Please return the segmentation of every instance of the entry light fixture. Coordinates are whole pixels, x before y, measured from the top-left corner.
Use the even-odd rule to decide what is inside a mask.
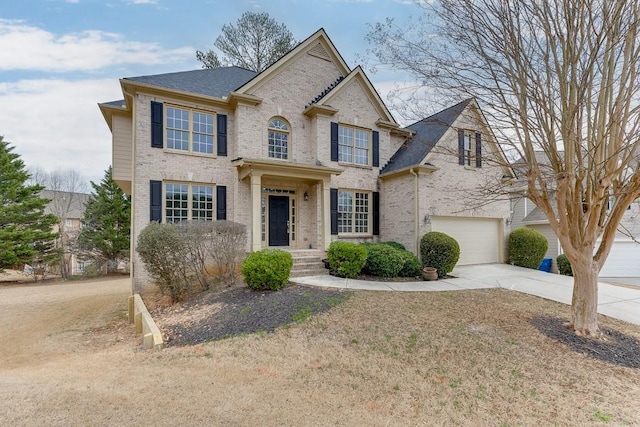
[[[309,201],[309,195],[305,190],[303,197],[304,201]]]

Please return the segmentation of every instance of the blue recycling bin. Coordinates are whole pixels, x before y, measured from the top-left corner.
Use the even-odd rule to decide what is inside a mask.
[[[552,258],[544,258],[542,262],[538,268],[541,271],[547,272],[551,272],[552,262]]]

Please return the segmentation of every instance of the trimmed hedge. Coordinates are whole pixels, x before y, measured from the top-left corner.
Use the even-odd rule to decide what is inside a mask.
[[[407,250],[399,250],[399,252],[402,257],[404,262],[402,267],[397,276],[404,277],[413,277],[420,276],[422,267],[420,261],[416,255],[411,252]]]
[[[293,262],[291,254],[285,251],[277,249],[263,249],[249,255],[242,264],[241,271],[248,286],[255,290],[279,290],[285,287],[288,281]]]
[[[453,237],[441,232],[428,232],[422,238],[420,244],[420,251],[423,267],[433,267],[437,269],[438,277],[440,278],[444,277],[453,270],[459,259],[460,253],[460,248],[458,243]]]
[[[510,232],[508,245],[509,249],[509,260],[512,265],[533,269],[538,269],[548,249],[548,243],[546,237],[541,233],[534,229],[522,227]]]
[[[559,272],[561,275],[572,276],[573,276],[572,267],[568,259],[565,254],[560,254],[556,259],[558,267]]]
[[[392,241],[389,241],[385,242],[381,242],[381,244],[384,244],[396,248],[394,249],[404,250],[402,251],[406,250],[405,246],[398,242]]]
[[[352,278],[356,277],[361,271],[366,264],[367,256],[367,251],[364,246],[355,243],[335,241],[330,244],[327,253],[327,258],[329,262],[331,273],[339,277]]]
[[[398,249],[386,244],[369,244],[364,246],[367,252],[366,265],[365,263],[364,271],[368,274],[381,277],[397,277],[404,264],[404,258]]]

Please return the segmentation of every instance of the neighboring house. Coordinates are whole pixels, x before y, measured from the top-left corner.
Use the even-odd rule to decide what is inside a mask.
[[[42,190],[41,196],[50,200],[45,209],[45,213],[55,215],[59,221],[54,227],[53,232],[60,233],[58,242],[58,246],[63,248],[65,264],[68,269],[68,274],[82,274],[87,261],[78,259],[77,241],[82,225],[82,220],[84,216],[85,203],[89,198],[91,194],[79,193],[72,193],[60,191]]]
[[[640,236],[640,205],[637,201],[629,206],[619,226],[611,251],[600,273],[600,277],[640,277]],[[537,230],[547,238],[548,244],[548,250],[544,258],[552,258],[552,272],[558,272],[556,257],[563,253],[562,247],[545,214],[530,200],[526,196],[526,191],[515,192],[511,200],[511,229],[527,227]],[[536,153],[538,164],[543,167],[548,161],[542,153]],[[520,188],[525,188],[523,183]]]
[[[462,242],[461,263],[504,261],[504,228],[510,209],[507,201],[489,203],[477,208],[469,193],[485,180],[499,180],[506,172],[482,162],[484,156],[501,155],[475,101],[469,100],[404,129],[397,124],[360,66],[350,70],[322,28],[259,74],[235,66],[120,79],[124,100],[99,104],[113,135],[113,178],[132,199],[132,242],[150,221],[175,222],[194,219],[230,220],[247,225],[250,251],[268,247],[324,251],[333,240],[360,241],[397,240],[416,252],[419,235],[429,230],[444,230]],[[147,279],[134,247],[132,252],[134,289],[142,289]],[[432,148],[449,148],[460,156]]]

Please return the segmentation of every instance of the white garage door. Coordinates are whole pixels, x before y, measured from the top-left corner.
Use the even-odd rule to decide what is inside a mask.
[[[432,217],[432,231],[437,231],[445,233],[456,239],[460,246],[461,251],[458,265],[494,263],[499,262],[500,258],[499,254],[500,248],[500,231],[499,226],[502,221],[495,219],[476,218],[462,217]]]
[[[640,244],[630,241],[615,241],[607,259],[600,273],[600,277],[640,277]]]

